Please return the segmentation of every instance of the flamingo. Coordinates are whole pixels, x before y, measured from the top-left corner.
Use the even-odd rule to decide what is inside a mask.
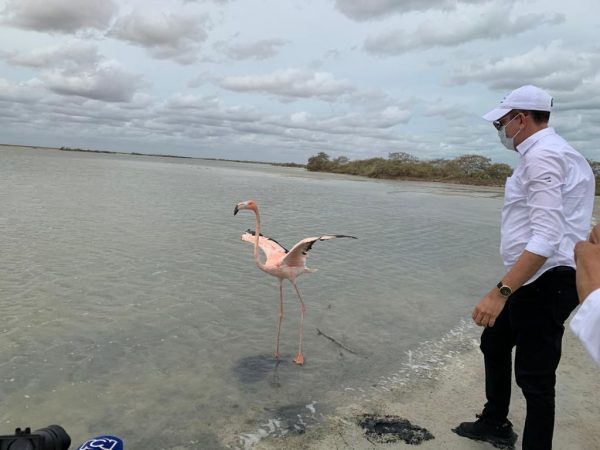
[[[317,271],[306,267],[306,261],[308,252],[316,241],[323,241],[338,238],[347,238],[358,239],[354,236],[340,235],[323,235],[316,237],[309,237],[301,240],[289,251],[273,239],[263,236],[260,232],[260,217],[258,207],[254,200],[237,203],[234,209],[234,216],[241,210],[249,210],[255,212],[256,222],[256,231],[248,230],[241,236],[241,240],[249,243],[254,244],[254,259],[259,269],[279,279],[279,318],[277,330],[276,346],[274,357],[279,361],[279,342],[282,320],[284,316],[283,297],[283,280],[287,279],[293,286],[299,299],[301,312],[300,325],[299,349],[293,362],[299,365],[304,365],[303,344],[303,324],[305,309],[304,302],[296,283],[296,278],[304,273]],[[259,247],[266,256],[266,261],[262,263],[259,257]]]

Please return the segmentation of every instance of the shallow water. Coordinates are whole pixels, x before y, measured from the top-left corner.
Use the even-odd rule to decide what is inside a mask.
[[[376,181],[262,165],[166,158],[80,153],[0,147],[0,303],[2,310],[0,357],[0,433],[11,433],[16,426],[38,428],[54,423],[62,424],[76,443],[101,433],[118,434],[133,449],[191,449],[247,447],[266,434],[300,432],[349,395],[360,395],[394,381],[424,342],[439,342],[450,330],[463,329],[474,304],[502,272],[498,249],[500,201],[498,190],[419,183]],[[254,216],[246,210],[233,217],[233,205],[253,197],[260,205],[264,233],[289,248],[301,238],[322,234],[349,234],[360,238],[318,242],[311,251],[308,265],[319,270],[297,281],[306,303],[305,332],[305,367],[291,363],[298,346],[299,307],[292,287],[285,284],[286,308],[281,340],[282,361],[273,361],[278,305],[277,281],[255,268],[251,246],[239,240],[240,233],[254,226]],[[354,352],[340,348],[327,335]]]

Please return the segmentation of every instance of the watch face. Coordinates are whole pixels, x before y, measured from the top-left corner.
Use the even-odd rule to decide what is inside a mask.
[[[504,296],[508,297],[509,296],[512,294],[512,290],[507,286],[502,286],[500,289],[500,293]]]

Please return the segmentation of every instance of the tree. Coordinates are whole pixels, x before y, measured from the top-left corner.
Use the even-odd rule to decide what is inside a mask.
[[[331,166],[331,162],[328,155],[324,152],[320,152],[315,156],[309,158],[306,168],[310,171],[324,171],[328,170]]]
[[[491,166],[491,159],[478,155],[470,155],[465,155],[457,157],[448,163],[448,165],[452,172],[457,172],[457,175],[469,177],[479,177],[477,178],[485,177],[487,169]]]
[[[410,154],[403,152],[390,152],[388,155],[388,159],[390,160],[404,162],[417,162],[418,158]]]
[[[506,178],[512,176],[513,170],[508,164],[500,163],[496,163],[489,166],[487,172],[492,179],[499,181],[504,181]]]
[[[349,161],[349,159],[345,156],[339,156],[332,161],[334,165],[344,165],[348,163]]]

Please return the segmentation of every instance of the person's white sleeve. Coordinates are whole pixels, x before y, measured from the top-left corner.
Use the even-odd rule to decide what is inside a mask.
[[[564,201],[563,196],[563,189],[566,177],[566,171],[561,153],[541,149],[529,158],[524,170],[527,177],[526,185],[530,224],[532,235],[526,247],[527,251],[547,258],[553,255],[558,249],[563,239],[565,225],[566,221],[563,208]]]
[[[570,328],[577,336],[581,341],[588,352],[598,366],[600,367],[600,288],[590,293],[570,322]]]

